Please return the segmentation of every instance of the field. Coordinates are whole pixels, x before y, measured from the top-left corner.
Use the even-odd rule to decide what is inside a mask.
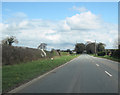
[[[9,91],[10,90],[30,80],[43,74],[65,63],[78,56],[80,55],[75,56],[77,55],[65,55],[63,56],[54,57],[54,58],[52,61],[50,58],[41,60],[34,61],[25,63],[18,64],[12,65],[6,65],[2,67],[2,79],[3,77],[2,85],[3,89],[2,87],[3,92]]]

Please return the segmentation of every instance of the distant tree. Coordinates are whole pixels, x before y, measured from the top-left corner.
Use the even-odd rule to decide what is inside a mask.
[[[95,52],[95,43],[91,43],[93,42],[89,43],[86,45],[86,50],[88,54],[94,54]]]
[[[86,44],[86,50],[88,54],[94,54],[95,53],[95,51],[97,52],[100,52],[105,50],[105,47],[106,45],[104,43],[101,43],[101,42],[100,43],[90,42]],[[96,47],[96,48],[95,48]],[[96,50],[95,50],[96,49]]]
[[[68,54],[72,54],[73,53],[72,50],[68,49],[66,51],[70,53]]]
[[[10,36],[12,37],[8,37],[2,40],[2,44],[5,45],[13,46],[11,45],[14,43],[16,43],[17,45],[18,41],[15,36]]]
[[[83,52],[85,49],[85,45],[82,43],[77,43],[75,46],[75,50],[77,54],[83,53]]]
[[[68,49],[65,51],[69,52],[72,50]]]
[[[97,44],[97,51],[100,52],[105,50],[105,46],[107,46],[105,44],[100,42],[100,43]]]
[[[51,51],[52,52],[56,49],[52,48]]]

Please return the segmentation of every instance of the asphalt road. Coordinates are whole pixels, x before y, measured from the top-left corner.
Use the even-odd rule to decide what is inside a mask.
[[[26,86],[18,91],[17,93],[118,93],[118,62],[116,62],[105,59],[93,57],[86,54],[82,54],[84,55],[81,55],[77,58],[64,66],[52,72],[40,79],[36,81],[31,84]]]

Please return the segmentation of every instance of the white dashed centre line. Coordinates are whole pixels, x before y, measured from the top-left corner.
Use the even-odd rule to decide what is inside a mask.
[[[111,77],[112,76],[109,72],[105,71],[106,74]]]
[[[96,66],[99,66],[97,63]]]

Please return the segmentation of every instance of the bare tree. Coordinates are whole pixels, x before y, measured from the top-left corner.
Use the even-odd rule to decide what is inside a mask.
[[[41,43],[38,47],[38,49],[42,49],[45,50],[47,45],[46,43]]]
[[[38,46],[38,50],[39,49],[42,51],[41,55],[42,57],[46,57],[46,54],[44,50],[46,49],[47,44],[46,43],[42,43]]]
[[[91,43],[93,42],[90,41],[88,41],[84,44],[87,45]]]
[[[12,37],[8,37],[2,40],[2,44],[5,45],[13,46],[11,45],[14,43],[16,43],[17,45],[18,41],[15,36],[10,36]]]

